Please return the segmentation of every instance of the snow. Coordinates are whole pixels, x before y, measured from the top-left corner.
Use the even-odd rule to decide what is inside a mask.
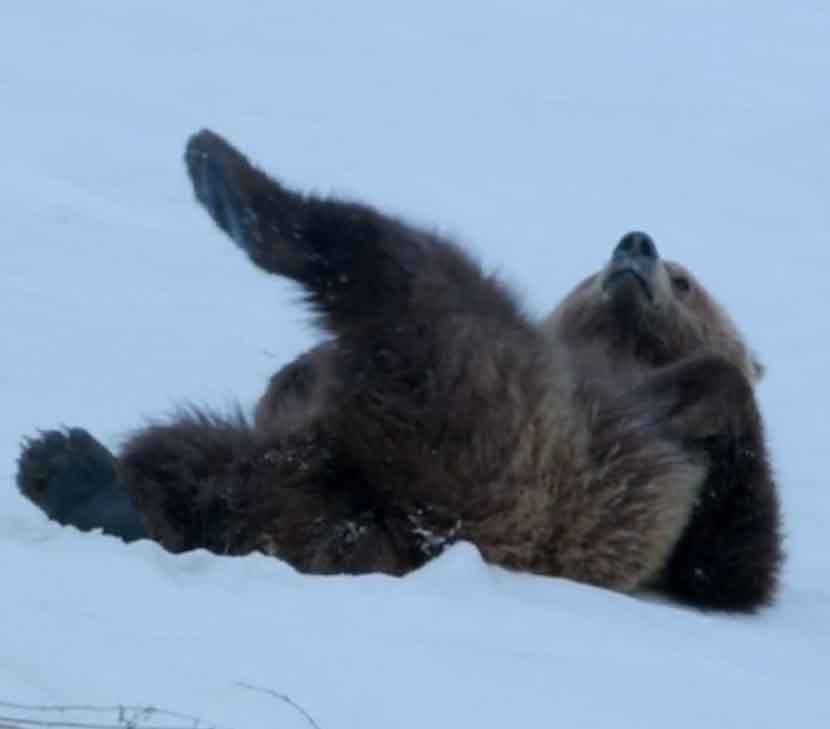
[[[0,269],[0,374],[4,405],[0,431],[0,539],[5,591],[0,629],[0,700],[28,704],[151,705],[237,728],[310,726],[298,710],[255,686],[291,697],[323,727],[638,727],[829,727],[830,599],[826,528],[830,515],[823,460],[830,437],[827,295],[830,270],[829,6],[818,0],[790,4],[653,0],[633,3],[459,2],[229,3],[83,0],[64,4],[33,0],[4,3],[0,59],[3,117],[0,211],[6,232]],[[113,446],[142,421],[188,399],[217,406],[252,405],[271,372],[315,340],[292,285],[258,273],[195,205],[181,160],[185,138],[204,125],[216,129],[293,187],[356,197],[457,236],[524,294],[533,313],[545,312],[576,281],[599,266],[621,234],[633,228],[651,232],[666,255],[686,263],[726,304],[768,366],[759,391],[784,499],[789,558],[779,603],[754,618],[705,614],[646,598],[631,598],[559,580],[512,574],[486,565],[471,545],[458,545],[411,577],[307,577],[268,557],[224,558],[198,552],[174,557],[148,542],[130,545],[47,523],[12,486],[19,441],[38,427],[81,424]]]

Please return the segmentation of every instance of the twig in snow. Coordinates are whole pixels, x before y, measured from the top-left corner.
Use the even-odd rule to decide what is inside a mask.
[[[265,694],[282,701],[290,706],[304,717],[311,727],[315,729],[322,729],[310,714],[300,705],[290,697],[286,695],[270,689],[264,688],[241,682],[238,682],[237,685],[242,688],[248,690]]]
[[[205,724],[201,718],[185,714],[169,711],[153,706],[132,706],[128,705],[106,706],[80,705],[31,705],[0,701],[0,729],[25,729],[31,727],[37,729],[222,729],[215,725]],[[88,719],[82,714],[93,715],[94,719]],[[154,723],[160,719],[164,724]]]

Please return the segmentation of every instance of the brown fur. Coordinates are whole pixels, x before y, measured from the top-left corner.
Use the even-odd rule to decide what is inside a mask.
[[[608,266],[576,287],[543,323],[529,321],[506,290],[451,243],[363,206],[300,196],[263,174],[220,137],[204,131],[190,141],[186,160],[197,196],[220,227],[264,270],[298,280],[333,339],[299,358],[273,377],[256,410],[254,425],[193,412],[136,433],[119,456],[119,482],[129,491],[152,536],[174,552],[202,546],[224,554],[263,550],[310,572],[408,572],[460,538],[474,542],[488,561],[511,568],[564,577],[627,592],[649,586],[702,607],[751,610],[771,600],[781,559],[778,502],[752,386],[762,371],[729,317],[686,269],[661,259],[645,234],[629,234],[617,245]]]

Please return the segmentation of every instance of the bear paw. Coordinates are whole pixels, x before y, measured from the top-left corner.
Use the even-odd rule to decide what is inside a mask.
[[[118,484],[115,456],[85,430],[78,428],[70,429],[42,431],[38,436],[25,441],[18,462],[17,484],[20,491],[36,505],[51,519],[65,525],[72,525],[82,530],[100,528],[106,533],[131,541],[146,536],[146,530],[128,495]]]

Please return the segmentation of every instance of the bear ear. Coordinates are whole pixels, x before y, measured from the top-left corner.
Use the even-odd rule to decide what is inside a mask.
[[[764,365],[760,360],[756,352],[750,352],[750,361],[754,382],[758,383],[762,380],[766,373],[766,369]]]

